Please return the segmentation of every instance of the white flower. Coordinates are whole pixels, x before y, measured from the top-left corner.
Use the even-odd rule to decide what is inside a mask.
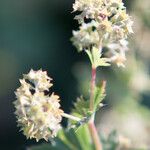
[[[54,93],[50,95],[46,94],[45,95],[45,91],[49,91],[49,89],[52,85],[52,83],[50,83],[51,78],[48,77],[46,72],[44,72],[41,70],[35,71],[31,70],[28,74],[24,75],[24,79],[20,80],[21,85],[15,92],[17,100],[14,103],[16,109],[15,113],[17,118],[18,125],[26,136],[28,138],[35,138],[37,141],[43,138],[43,139],[47,140],[51,137],[55,137],[57,133],[61,127],[60,123],[62,119],[62,116],[63,112],[60,108],[59,100],[59,96],[55,95]]]
[[[118,54],[120,57],[120,52],[118,53],[118,49],[120,51],[124,51],[125,52],[128,48],[127,49],[127,44],[122,43],[122,41],[127,41],[128,35],[132,33],[133,33],[132,27],[133,23],[130,16],[127,14],[126,9],[122,0],[75,0],[75,2],[73,6],[74,11],[78,11],[80,13],[74,18],[78,20],[80,26],[78,31],[73,31],[73,37],[72,39],[73,43],[79,51],[81,51],[85,49],[91,51],[93,46],[97,48],[98,49],[102,49],[105,47],[109,48],[110,51],[116,51],[116,55],[112,55],[118,58]],[[123,66],[122,64],[118,63],[118,66]],[[99,55],[102,55],[103,50],[100,50],[101,54]],[[120,59],[123,61],[126,59]],[[88,23],[85,22],[88,21]]]
[[[98,15],[99,9],[100,11],[103,7],[103,0],[76,0],[74,4],[73,3],[73,7],[74,11],[79,11],[83,12],[81,14],[81,16],[88,18],[94,18],[97,13]]]
[[[72,39],[73,43],[77,48],[79,51],[83,51],[82,50],[87,48],[92,45],[96,45],[99,41],[99,36],[97,31],[95,30],[96,31],[92,31],[97,27],[97,23],[95,21],[91,21],[93,22],[87,24],[83,23],[80,27],[80,30],[76,31],[73,31],[73,35],[74,35]]]
[[[51,78],[47,76],[47,72],[45,71],[40,70],[36,71],[35,71],[31,69],[29,73],[24,75],[24,79],[26,79],[30,81],[31,83],[32,81],[35,86],[37,91],[38,89],[40,91],[49,90],[49,88],[53,85],[50,83],[51,79]]]

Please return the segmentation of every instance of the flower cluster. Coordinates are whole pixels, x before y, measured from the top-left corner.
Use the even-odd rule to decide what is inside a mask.
[[[14,103],[16,109],[15,113],[18,121],[18,125],[26,136],[28,138],[35,138],[37,141],[43,138],[48,141],[48,138],[56,136],[57,132],[61,128],[60,123],[62,119],[62,115],[63,111],[60,108],[59,100],[59,96],[58,96],[53,93],[51,95],[45,94],[45,93],[49,91],[49,89],[52,85],[51,80],[52,79],[47,76],[47,73],[41,70],[36,71],[32,70],[27,74],[25,74],[23,79],[20,80],[21,85],[15,92],[17,100]]]
[[[86,50],[91,50],[92,45],[93,46],[100,50],[101,55],[104,47],[108,49],[108,51],[105,57],[108,57],[110,62],[114,62],[119,66],[124,66],[124,61],[126,60],[125,53],[128,49],[128,43],[127,39],[129,34],[133,33],[132,27],[133,21],[132,21],[130,16],[126,13],[126,9],[122,0],[76,0],[73,6],[74,11],[80,12],[80,14],[75,16],[76,21],[77,19],[80,26],[78,31],[73,31],[73,36],[72,40],[74,45],[76,46],[79,51]]]

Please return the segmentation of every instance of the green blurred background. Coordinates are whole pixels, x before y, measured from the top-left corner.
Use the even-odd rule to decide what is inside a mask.
[[[49,76],[53,78],[54,82],[53,90],[60,95],[63,109],[67,112],[71,111],[72,103],[79,94],[83,93],[86,95],[88,91],[87,81],[91,80],[89,70],[90,66],[87,58],[84,53],[78,54],[70,42],[70,38],[72,35],[72,29],[77,29],[77,22],[73,19],[75,15],[71,13],[73,0],[0,0],[0,150],[24,150],[26,146],[37,143],[33,140],[28,140],[21,134],[16,126],[16,120],[14,114],[14,108],[12,103],[15,99],[14,91],[19,85],[19,78],[22,78],[22,74],[28,72],[31,68],[36,70],[41,68],[48,71]],[[129,62],[125,70],[116,68],[118,67],[102,69],[98,72],[99,78],[108,80],[107,96],[107,100],[106,102],[108,105],[103,113],[109,118],[105,112],[105,111],[109,110],[110,112],[115,109],[127,110],[130,104],[137,105],[141,108],[142,107],[143,116],[150,116],[149,109],[150,105],[149,86],[150,60],[149,62],[150,55],[149,51],[150,45],[149,46],[150,28],[150,2],[147,0],[143,0],[141,5],[139,0],[124,1],[137,24],[135,28],[135,34],[130,39],[132,52],[129,52]],[[142,84],[149,84],[141,90],[135,88],[139,86],[140,88]],[[137,78],[137,72],[142,72],[143,78]],[[140,100],[137,102],[133,102],[135,98]],[[102,123],[105,123],[105,119],[102,118]],[[136,80],[131,84],[131,79]],[[145,126],[150,130],[150,125]],[[126,107],[123,109],[121,104]]]

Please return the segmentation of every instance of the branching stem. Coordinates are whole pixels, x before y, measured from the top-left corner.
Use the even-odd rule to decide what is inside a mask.
[[[78,117],[74,116],[64,113],[63,112],[62,116],[69,119],[73,120],[78,122],[82,120]]]

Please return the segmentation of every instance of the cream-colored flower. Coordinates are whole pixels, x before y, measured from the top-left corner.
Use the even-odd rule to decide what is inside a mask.
[[[54,137],[58,134],[57,133],[61,127],[60,123],[62,119],[62,116],[63,112],[60,108],[59,100],[59,96],[58,96],[53,93],[51,95],[45,94],[45,91],[49,91],[49,89],[52,85],[52,83],[50,83],[51,79],[47,75],[47,73],[41,70],[36,71],[32,70],[28,73],[28,74],[24,75],[24,78],[20,80],[21,85],[15,92],[17,100],[14,103],[16,109],[15,113],[17,118],[18,126],[21,127],[21,131],[22,129],[24,135],[28,138],[35,138],[38,142],[38,140],[43,139],[48,140],[48,138]]]
[[[98,49],[100,49],[101,54],[99,55],[102,55],[103,50],[102,52],[103,47],[107,47],[110,51],[117,51],[114,53],[118,54],[118,50],[119,51],[119,55],[123,48],[124,49],[128,49],[126,45],[122,47],[121,46],[121,41],[127,41],[128,35],[132,33],[133,33],[132,27],[133,23],[130,16],[127,14],[126,9],[122,0],[75,0],[75,2],[73,6],[74,11],[78,11],[80,13],[74,18],[78,20],[80,26],[78,31],[74,31],[72,40],[74,45],[76,46],[79,51],[81,51],[85,49],[91,51],[92,47],[93,46],[94,46]],[[113,46],[118,47],[112,50],[111,47]],[[119,67],[120,66],[124,66],[119,63],[117,63]],[[119,57],[116,55],[112,55],[117,58]],[[88,21],[88,23],[85,22]],[[84,26],[85,28],[82,27]]]
[[[101,22],[99,26],[99,30],[100,32],[111,33],[112,31],[112,23],[109,21],[105,19],[105,20]]]
[[[83,51],[81,50],[86,49],[92,45],[97,45],[97,44],[99,41],[99,37],[98,32],[94,29],[97,27],[97,23],[95,21],[91,21],[93,22],[87,24],[83,23],[80,27],[80,30],[76,31],[73,31],[73,35],[74,35],[72,39],[73,43],[77,48],[79,51]],[[94,30],[96,31],[93,31]]]
[[[102,9],[103,4],[103,0],[76,0],[74,4],[73,3],[73,7],[74,11],[82,11],[85,16],[83,17],[90,18],[94,18],[96,13],[98,13],[98,11]]]
[[[31,69],[29,73],[24,75],[24,79],[26,79],[33,83],[35,87],[36,90],[42,91],[47,90],[47,92],[52,85],[50,82],[51,80],[51,78],[47,76],[47,72],[45,71],[40,70],[36,71],[35,71]]]

